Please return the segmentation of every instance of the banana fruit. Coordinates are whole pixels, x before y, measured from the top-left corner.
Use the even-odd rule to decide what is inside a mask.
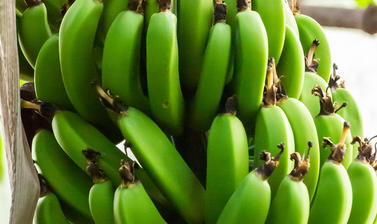
[[[141,5],[142,1],[138,0],[130,0],[129,10],[121,12],[114,20],[108,31],[104,45],[102,67],[102,87],[110,90],[112,94],[116,95],[127,105],[135,107],[145,112],[149,112],[149,103],[147,98],[143,92],[140,81],[140,49],[141,45],[144,21],[144,17],[142,13]]]
[[[69,224],[69,222],[64,215],[64,214],[58,199],[53,193],[48,193],[48,194],[39,199],[36,210],[33,224],[52,224],[50,223],[59,224]]]
[[[292,10],[289,5],[288,1],[286,0],[284,0],[284,11],[285,21],[286,27],[288,27],[297,35],[299,35],[299,32],[297,24],[295,20],[295,17]],[[292,8],[294,8],[293,6]]]
[[[55,33],[58,32],[59,28],[60,28],[60,24],[64,15],[65,11],[65,9],[69,7],[69,4],[71,4],[71,0],[42,0],[46,7],[47,11],[47,13],[48,21],[52,31]]]
[[[232,195],[226,204],[218,220],[217,224],[244,223],[250,223],[261,224],[265,223],[270,205],[271,195],[271,190],[267,180],[278,164],[279,166],[279,159],[284,150],[282,147],[280,153],[275,157],[271,158],[271,154],[268,152],[262,152],[259,157],[266,162],[261,167],[257,168],[248,174],[242,181]]]
[[[209,131],[207,151],[207,164],[206,181],[205,204],[205,219],[206,223],[216,223],[217,220],[223,208],[230,197],[239,184],[249,172],[248,147],[247,137],[242,122],[235,116],[234,105],[235,98],[229,98],[227,104],[227,112],[223,114],[218,115],[214,120]]]
[[[322,165],[321,170],[320,177],[315,197],[312,203],[309,218],[309,224],[318,224],[316,223],[331,224],[336,223],[343,224],[347,223],[351,212],[353,196],[352,195],[352,188],[350,179],[345,168],[342,164],[342,159],[343,161],[345,151],[347,150],[345,142],[348,134],[349,134],[349,127],[347,123],[345,123],[342,135],[338,144],[334,145],[328,138],[324,138],[324,144],[329,144],[331,147],[331,153],[329,159]]]
[[[215,23],[210,31],[209,38],[204,55],[202,69],[198,86],[192,103],[191,110],[189,114],[190,118],[190,126],[194,129],[200,131],[206,131],[210,127],[211,123],[217,112],[223,91],[228,71],[231,49],[231,27],[225,23],[226,10],[226,6],[223,2],[215,5],[214,18],[215,16]]]
[[[160,12],[153,14],[150,19],[147,31],[146,43],[147,81],[148,90],[151,112],[158,124],[171,135],[180,135],[183,131],[184,107],[184,101],[181,89],[180,82],[178,62],[177,18],[171,11],[171,0],[159,0]]]

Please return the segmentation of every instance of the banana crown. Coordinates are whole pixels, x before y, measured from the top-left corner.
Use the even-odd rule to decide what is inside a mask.
[[[341,78],[337,73],[338,66],[334,63],[333,66],[333,72],[330,77],[329,83],[328,85],[331,90],[334,91],[339,88],[345,88],[345,81],[343,80],[341,80]]]
[[[87,161],[86,171],[92,179],[94,184],[102,183],[107,180],[107,177],[103,170],[99,168],[98,159],[98,157],[102,154],[99,152],[95,151],[91,149],[85,149],[83,150],[82,151],[83,155],[86,157]]]
[[[375,145],[374,153],[371,152],[373,152],[373,148],[371,142],[373,139],[377,137],[377,135],[369,139],[367,138],[361,139],[361,137],[357,136],[354,137],[351,143],[352,144],[359,143],[358,151],[358,155],[356,158],[356,160],[361,161],[367,163],[369,163],[372,167],[376,169],[377,167],[377,162],[375,161],[376,153],[377,153],[376,148],[377,142]]]
[[[315,59],[314,56],[315,56],[315,52],[317,49],[320,43],[318,39],[314,39],[311,46],[309,49],[308,53],[305,57],[305,70],[306,72],[310,72],[317,73],[318,68],[319,64],[319,59]]]
[[[310,151],[313,146],[313,144],[310,140],[308,143],[308,151],[306,156],[304,157],[306,158],[301,158],[301,155],[297,152],[295,152],[290,155],[290,159],[293,160],[294,160],[294,168],[289,175],[293,181],[302,181],[304,178],[310,166],[310,156],[309,158]]]
[[[119,169],[119,173],[121,177],[122,181],[121,186],[122,188],[126,188],[130,187],[130,186],[138,183],[138,182],[135,177],[134,173],[134,169],[137,164],[134,161],[130,162],[127,161],[123,159],[121,161],[121,166]]]
[[[340,164],[343,161],[346,148],[345,142],[350,128],[350,126],[348,122],[344,122],[343,132],[342,133],[341,138],[338,144],[336,146],[329,138],[325,137],[323,139],[323,148],[327,147],[325,146],[330,146],[331,148],[331,153],[328,159],[330,162],[330,160]]]
[[[345,101],[339,108],[337,103],[334,103],[333,104],[331,95],[327,92],[328,88],[326,90],[326,94],[323,90],[319,85],[317,85],[312,89],[312,93],[314,96],[318,96],[320,99],[320,112],[318,115],[318,116],[325,115],[331,115],[338,112],[341,109],[347,106],[347,104]]]
[[[271,175],[276,167],[279,165],[279,160],[284,150],[284,143],[280,143],[280,144],[276,146],[281,150],[275,157],[271,157],[271,153],[266,151],[263,151],[260,155],[260,159],[265,161],[265,162],[262,166],[255,169],[255,173],[260,175],[263,180],[267,180]]]

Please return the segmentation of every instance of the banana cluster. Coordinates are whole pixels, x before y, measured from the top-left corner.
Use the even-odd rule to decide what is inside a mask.
[[[23,98],[21,108],[38,113],[50,126],[42,129],[31,115],[22,121],[34,125],[33,130],[41,129],[36,133],[32,133],[32,152],[42,189],[34,220],[36,224],[53,223],[95,223],[99,224],[124,223],[287,223],[291,224],[312,223],[374,223],[377,212],[377,175],[376,149],[372,147],[372,139],[364,138],[361,116],[356,102],[344,86],[331,59],[330,48],[321,26],[313,19],[298,12],[294,0],[291,8],[285,0],[184,0],[42,0],[16,0],[20,76],[23,80],[34,81],[35,99]],[[124,152],[115,145],[125,139]],[[127,153],[130,149],[135,157],[135,162]]]

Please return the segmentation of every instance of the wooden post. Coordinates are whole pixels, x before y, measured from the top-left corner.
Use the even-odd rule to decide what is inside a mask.
[[[39,183],[31,157],[30,150],[23,129],[20,114],[19,72],[17,48],[16,19],[15,4],[15,0],[0,0],[0,94],[0,105],[3,147],[6,153],[8,172],[12,193],[11,197],[12,201],[9,224],[25,224],[32,223],[34,212],[39,195]]]

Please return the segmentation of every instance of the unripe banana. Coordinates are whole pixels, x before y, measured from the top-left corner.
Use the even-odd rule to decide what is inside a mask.
[[[51,132],[46,130],[41,130],[34,136],[32,146],[33,158],[36,162],[42,174],[48,182],[52,190],[56,193],[58,197],[73,209],[80,213],[82,217],[88,221],[91,220],[91,217],[88,200],[89,190],[92,185],[89,177],[75,165],[59,146]]]
[[[122,165],[119,171],[122,178],[122,183],[117,189],[114,196],[114,211],[115,223],[120,224],[124,224],[153,223],[153,224],[166,223],[161,216],[146,192],[142,184],[138,181],[137,181],[133,175],[133,166],[134,165],[122,160]]]
[[[45,5],[39,0],[34,1],[28,0],[28,8],[24,11],[22,15],[18,32],[19,40],[22,51],[30,65],[34,68],[35,62],[40,49],[45,41],[51,36],[51,31],[47,19],[47,11]]]
[[[51,103],[56,105],[62,108],[70,109],[74,108],[69,100],[66,92],[64,86],[61,74],[59,58],[59,39],[58,35],[53,35],[46,41],[40,50],[36,61],[35,68],[34,80],[35,86],[35,92],[38,100]]]
[[[323,78],[327,82],[329,81],[331,70],[331,57],[330,48],[326,36],[319,23],[312,18],[308,16],[304,15],[296,15],[295,17],[297,25],[299,30],[300,40],[305,54],[309,53],[314,39],[319,41],[319,45],[315,53],[314,57],[318,59],[319,61],[317,70],[317,74]]]
[[[295,166],[289,175],[284,178],[280,185],[278,189],[275,197],[272,202],[267,221],[266,223],[293,224],[306,224],[308,220],[309,216],[310,206],[310,201],[309,194],[307,188],[303,182],[303,178],[304,178],[310,166],[309,152],[310,152],[312,146],[312,142],[308,142],[309,149],[306,155],[305,159],[301,159],[300,153],[296,152],[290,155],[290,159],[295,161]]]
[[[216,223],[219,216],[226,203],[239,184],[249,172],[248,147],[247,137],[242,122],[235,116],[234,105],[233,105],[235,98],[229,98],[227,104],[227,113],[218,115],[214,120],[209,131],[207,151],[207,166],[206,181],[205,204],[205,217],[206,223]]]
[[[262,102],[264,85],[265,81],[268,58],[268,44],[266,31],[262,21],[258,13],[250,10],[249,4],[245,1],[239,1],[238,4],[239,11],[236,16],[236,36],[234,41],[235,51],[235,70],[233,80],[233,87],[238,100],[238,108],[239,116],[247,128],[255,123],[255,117],[259,109]]]
[[[309,193],[310,202],[313,198],[317,185],[320,167],[320,157],[319,144],[318,140],[316,127],[314,121],[305,105],[296,99],[289,98],[283,100],[278,103],[278,106],[282,108],[289,121],[294,135],[295,147],[295,151],[301,154],[305,153],[304,149],[308,141],[312,142],[312,147],[310,151],[310,166],[305,176],[303,181],[307,188]]]
[[[34,220],[33,224],[52,224],[50,223],[59,224],[69,224],[69,222],[65,217],[57,197],[52,193],[50,193],[45,196],[39,199],[36,209]]]
[[[144,19],[142,12],[141,5],[142,1],[136,0],[130,0],[129,10],[121,12],[115,19],[108,31],[104,45],[102,67],[102,82],[103,88],[110,90],[112,94],[116,95],[127,105],[135,107],[147,113],[149,109],[149,102],[143,92],[140,81],[140,52],[142,38]]]
[[[320,112],[314,119],[315,124],[317,129],[319,143],[325,136],[333,141],[340,141],[342,135],[342,131],[344,123],[344,119],[336,113],[343,108],[347,104],[344,104],[336,110],[337,105],[332,103],[332,98],[326,93],[318,86],[312,89],[313,95],[320,97]],[[342,159],[342,163],[345,169],[347,169],[353,160],[353,155],[358,153],[351,145],[352,137],[351,132],[348,132],[345,142],[346,148],[344,155],[344,159]],[[320,167],[326,162],[331,152],[330,148],[326,145],[320,145]]]
[[[286,27],[288,27],[297,35],[299,35],[299,32],[297,24],[295,20],[294,14],[293,13],[291,9],[287,0],[284,0],[284,11],[285,21]]]
[[[159,11],[159,7],[158,0],[146,0],[145,3],[146,4],[145,7],[144,22],[145,20],[145,29],[147,29],[151,17],[154,13],[158,13]]]
[[[360,136],[354,137],[352,144],[358,142],[359,146],[358,151],[359,153],[355,161],[353,161],[347,171],[352,185],[353,198],[351,214],[348,223],[351,224],[365,223],[372,224],[377,213],[377,179],[375,171],[369,163],[372,158],[372,146],[369,142],[374,138],[362,140]]]
[[[268,0],[270,1],[262,0],[252,0],[252,10],[257,11],[261,18],[266,29],[268,40],[268,57],[273,57],[278,65],[278,63],[283,49],[285,34],[285,25],[284,0]]]
[[[209,38],[204,55],[202,69],[198,86],[192,104],[190,114],[190,126],[194,129],[200,131],[206,131],[210,126],[213,119],[216,115],[223,92],[229,65],[231,49],[231,27],[225,23],[225,17],[226,5],[221,3],[215,5],[215,14],[214,16],[216,20],[210,31]]]
[[[99,0],[76,0],[68,10],[64,17],[60,28],[59,37],[59,53],[63,82],[68,96],[76,111],[86,120],[99,126],[106,134],[114,139],[118,138],[118,133],[114,133],[114,128],[111,121],[107,116],[103,107],[98,100],[95,88],[93,82],[99,81],[99,74],[97,70],[93,56],[93,51],[94,39],[96,34],[98,22],[102,13],[103,5]]]
[[[328,160],[322,165],[321,170],[320,177],[315,197],[311,207],[308,224],[336,224],[334,223],[343,224],[347,223],[349,217],[351,212],[352,202],[352,188],[350,180],[346,170],[343,166],[342,162],[346,149],[345,142],[350,128],[345,124],[341,139],[337,145],[335,145],[328,139],[324,138],[325,144],[330,144],[332,152]]]
[[[199,80],[202,69],[203,56],[212,21],[213,11],[213,0],[180,0],[178,8],[178,30],[179,52],[179,71],[183,86],[188,89],[195,89]]]
[[[289,155],[295,151],[295,144],[292,129],[287,117],[282,109],[276,105],[276,88],[273,82],[273,67],[270,62],[268,70],[266,91],[264,99],[264,104],[257,114],[255,133],[254,163],[254,167],[260,167],[264,162],[257,156],[264,150],[266,150],[274,156],[280,152],[275,146],[281,143],[280,147],[286,146],[279,162],[279,165],[269,179],[269,183],[271,187],[272,197],[273,198],[283,178],[289,174],[293,167],[293,163],[289,160]]]
[[[21,13],[28,7],[25,0],[17,0],[15,1],[16,7],[16,13]]]
[[[21,39],[17,38],[17,42],[18,56],[19,69],[20,79],[26,81],[32,81],[34,76],[34,70],[30,65],[23,54],[22,50],[19,43]],[[20,28],[21,24],[22,14],[18,11],[16,11],[16,20],[17,32]]]
[[[279,160],[280,156],[283,151],[282,147],[280,152],[276,157],[272,158],[270,152],[264,152],[260,154],[261,159],[266,160],[265,164],[249,173],[242,181],[236,189],[226,204],[218,220],[217,224],[226,224],[249,223],[261,224],[265,223],[270,205],[271,195],[271,190],[267,180],[278,164],[279,166]]]
[[[178,62],[177,18],[170,10],[170,0],[160,0],[160,12],[153,14],[150,20],[147,32],[146,48],[147,60],[147,81],[151,112],[158,124],[171,135],[179,135],[183,132],[184,101],[181,89],[180,82]],[[196,62],[199,58],[195,58]],[[194,30],[189,31],[194,33]],[[194,17],[189,19],[196,19]]]
[[[98,91],[103,100],[107,100],[107,105],[109,104],[113,107],[108,109],[110,116],[113,117],[126,140],[132,145],[132,151],[143,168],[156,184],[163,193],[185,220],[187,223],[202,223],[204,216],[203,212],[204,208],[204,189],[200,182],[161,129],[148,117],[136,108],[129,107],[125,108],[121,104],[116,102],[102,90],[98,88]]]
[[[65,0],[42,0],[44,3],[46,7],[47,11],[48,21],[53,32],[55,33],[59,31],[60,24],[64,15],[66,7],[67,8],[68,8],[71,1]]]

